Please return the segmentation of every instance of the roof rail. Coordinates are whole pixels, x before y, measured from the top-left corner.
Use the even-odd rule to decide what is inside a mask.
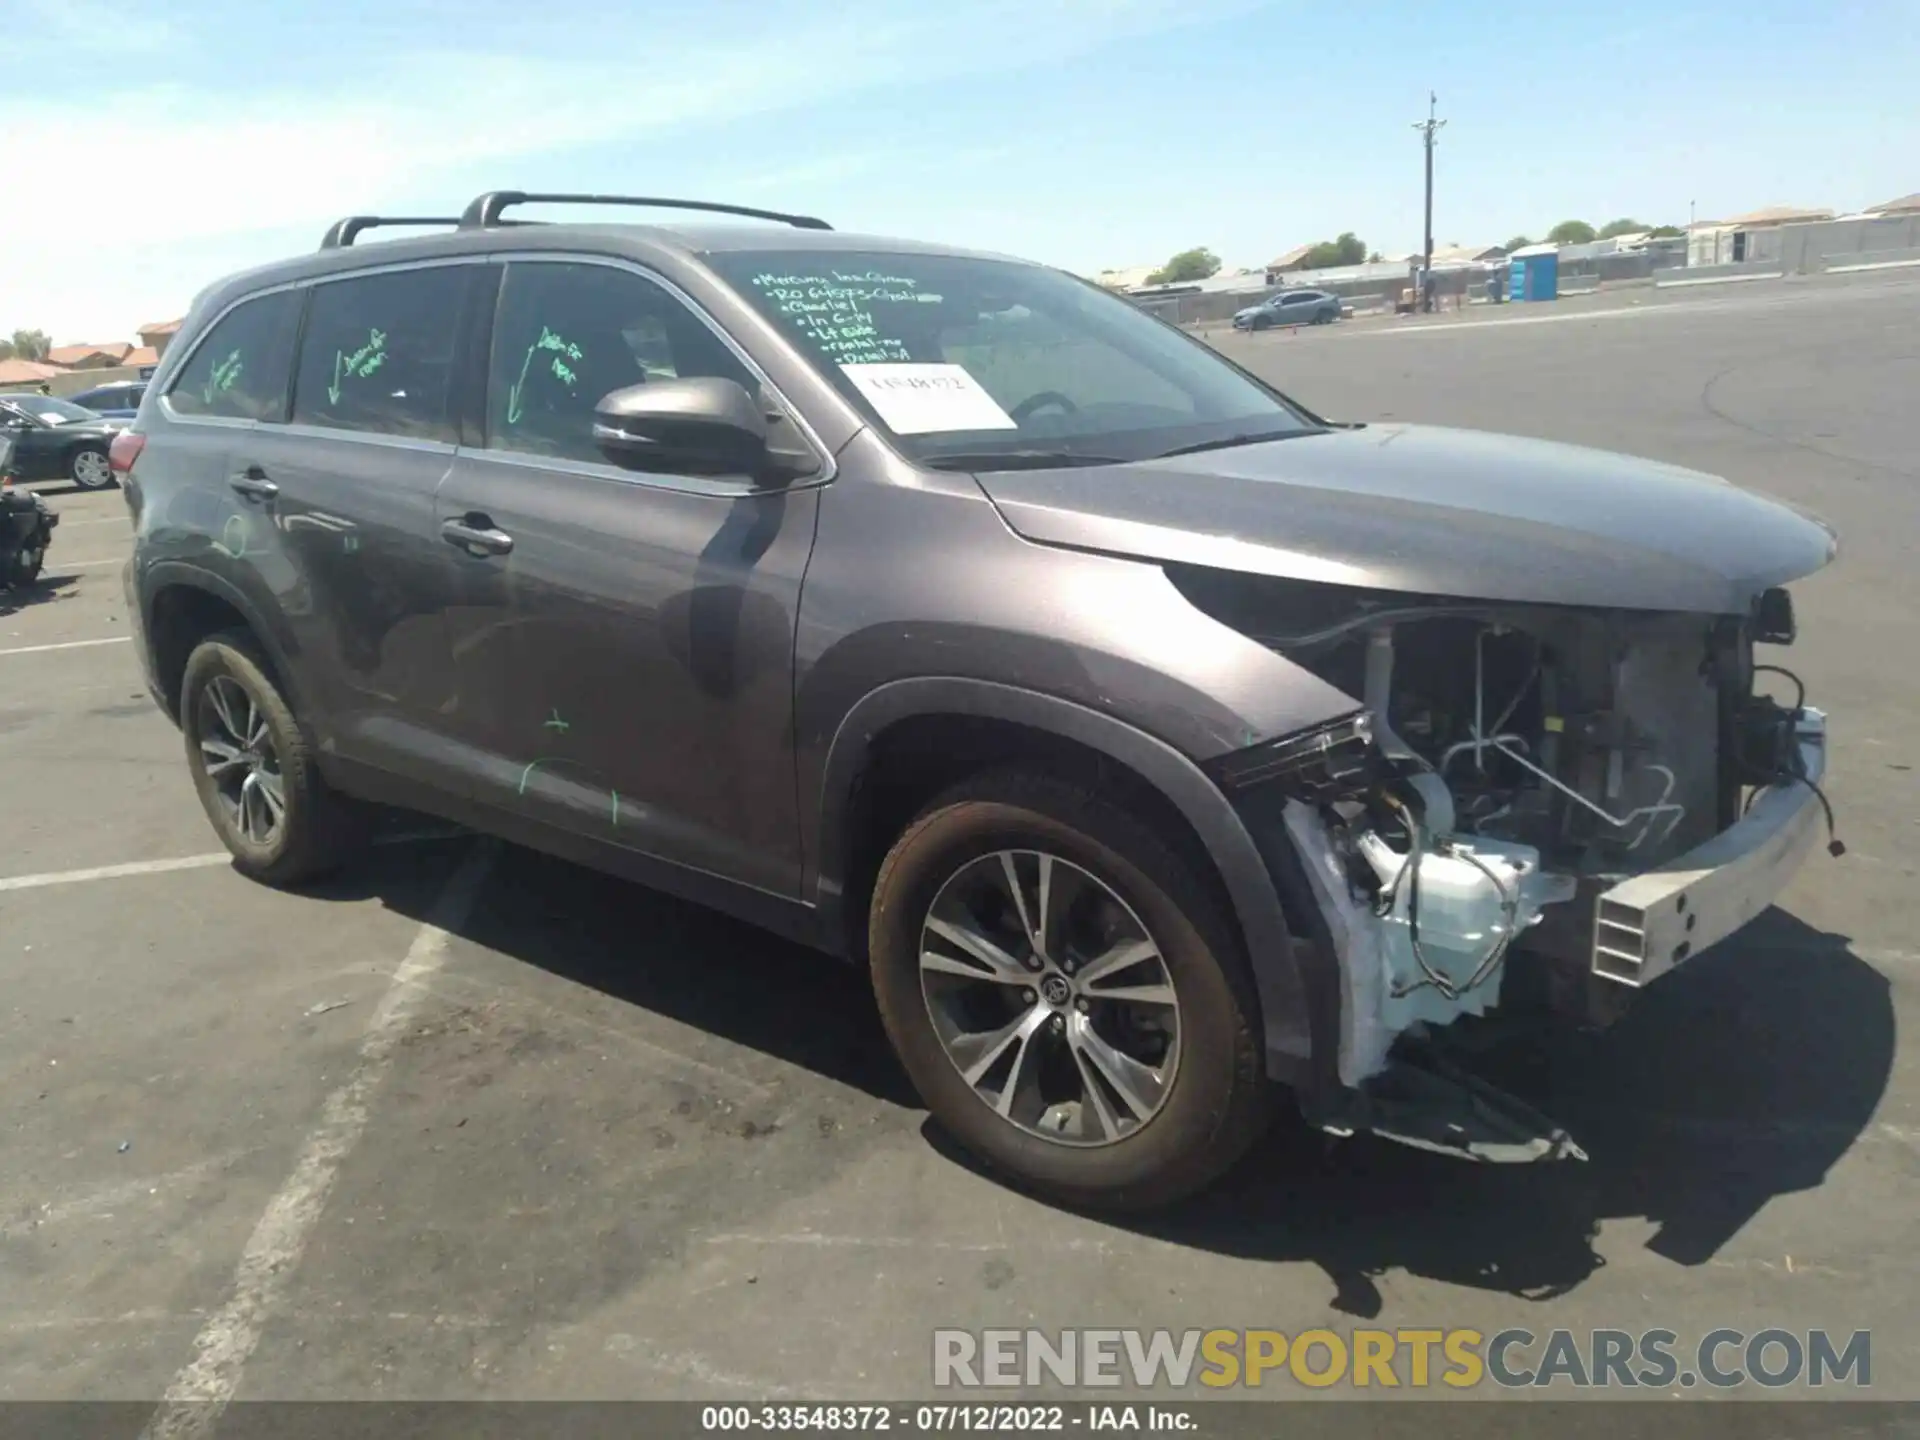
[[[388,217],[363,215],[348,217],[337,222],[325,233],[320,248],[324,250],[349,246],[360,233],[373,228],[392,226],[457,226],[460,222],[452,217]]]
[[[505,223],[500,216],[507,207],[528,203],[550,203],[614,205],[691,210],[735,215],[773,221],[811,230],[832,230],[831,225],[819,218],[713,202],[632,196],[495,191],[478,196],[466,209],[458,223],[461,229],[486,228]]]

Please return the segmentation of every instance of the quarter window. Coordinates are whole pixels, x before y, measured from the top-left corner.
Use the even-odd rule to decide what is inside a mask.
[[[374,274],[314,285],[305,335],[301,348],[293,411],[295,423],[449,443],[455,438],[450,406],[461,303],[473,266],[440,266]]]
[[[757,394],[759,382],[715,333],[670,292],[636,273],[606,265],[553,262],[509,263],[493,331],[487,431],[491,448],[587,462],[607,463],[591,437],[596,404],[610,392],[660,379],[707,377],[731,379]]]
[[[283,418],[289,374],[292,334],[300,298],[299,292],[288,289],[247,300],[225,314],[199,345],[166,395],[173,410],[182,415],[277,421]]]

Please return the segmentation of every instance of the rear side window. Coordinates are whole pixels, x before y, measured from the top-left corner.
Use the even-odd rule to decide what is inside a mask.
[[[471,266],[442,266],[369,275],[314,286],[301,350],[293,411],[294,423],[450,443],[455,439],[450,402],[455,366],[456,334]]]
[[[299,291],[287,290],[244,301],[219,320],[196,349],[166,395],[172,409],[181,415],[276,421],[282,417],[289,374],[292,334],[300,298]]]

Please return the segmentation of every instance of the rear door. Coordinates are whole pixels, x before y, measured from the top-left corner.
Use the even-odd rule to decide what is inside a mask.
[[[449,619],[460,695],[455,742],[470,754],[481,799],[520,818],[786,895],[798,894],[800,866],[792,733],[794,631],[800,585],[813,542],[818,488],[805,482],[767,489],[746,478],[632,472],[609,463],[591,439],[595,402],[614,389],[671,377],[716,376],[736,380],[777,409],[771,387],[685,296],[626,262],[551,254],[507,260],[491,335],[484,418],[439,494],[444,550],[463,576]]]
[[[259,425],[235,440],[229,482],[244,499],[269,512],[288,566],[286,612],[324,720],[322,743],[334,756],[458,793],[463,779],[437,739],[454,699],[444,614],[455,578],[434,519],[435,492],[450,468],[455,448],[454,395],[458,340],[470,289],[489,273],[483,261],[452,261],[390,267],[320,280],[309,286],[287,423]]]

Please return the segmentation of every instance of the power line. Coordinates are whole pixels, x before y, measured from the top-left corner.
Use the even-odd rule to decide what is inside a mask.
[[[1437,97],[1430,90],[1429,101],[1429,117],[1423,122],[1415,122],[1412,128],[1422,132],[1425,164],[1424,241],[1421,293],[1423,309],[1429,312],[1433,310],[1432,277],[1433,249],[1433,157],[1436,132],[1448,122],[1436,117]]]

